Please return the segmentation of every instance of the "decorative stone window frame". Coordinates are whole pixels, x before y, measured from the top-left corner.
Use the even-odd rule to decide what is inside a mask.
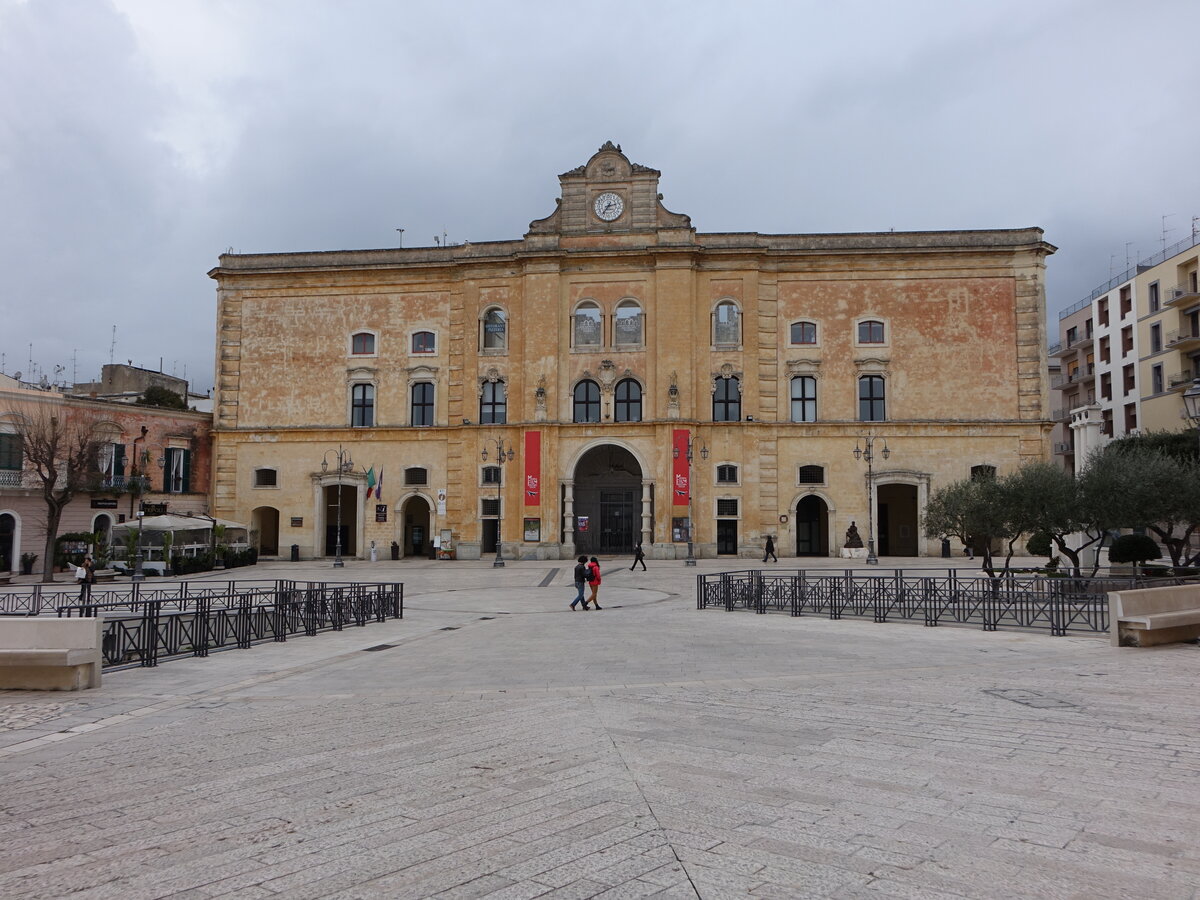
[[[788,324],[787,341],[787,346],[796,348],[815,349],[821,349],[821,335],[822,329],[818,321],[811,318],[803,317],[791,320]],[[813,325],[815,340],[807,343],[797,343],[792,340],[792,327],[798,325],[804,324]]]
[[[478,348],[481,356],[504,356],[508,355],[511,326],[511,319],[507,309],[500,304],[490,303],[480,310],[478,321]],[[488,314],[495,310],[502,314],[504,322],[504,338],[502,347],[488,347],[486,343],[486,327]]]
[[[644,304],[638,298],[628,296],[623,298],[616,303],[612,317],[612,342],[614,351],[634,351],[645,350],[647,337],[646,333],[647,321]],[[639,342],[623,342],[619,340],[619,323],[622,319],[621,311],[636,308],[639,327]]]
[[[279,467],[275,466],[255,466],[251,471],[251,488],[254,490],[281,490],[279,474]],[[275,476],[275,484],[260,484],[258,480],[258,472],[272,472]]]
[[[609,392],[611,397],[612,413],[612,421],[616,422],[616,391],[618,386],[627,381],[636,384],[640,391],[639,405],[640,409],[640,417],[636,420],[627,420],[620,424],[633,424],[639,422],[643,422],[647,420],[646,410],[648,394],[644,380],[633,374],[630,369],[625,369],[615,380]],[[602,397],[602,408],[605,402],[605,388],[602,381],[601,385]]]
[[[366,328],[356,328],[351,331],[347,337],[346,352],[347,357],[357,359],[378,358],[379,354],[380,340],[380,335],[378,329]],[[370,335],[372,338],[372,352],[356,353],[353,348],[354,338],[360,335]]]
[[[429,471],[427,466],[404,466],[402,473],[402,484],[406,487],[422,487],[429,485]],[[418,480],[414,480],[414,476],[409,473],[422,472],[423,476]]]
[[[854,361],[855,368],[854,397],[854,420],[862,422],[868,422],[891,421],[894,417],[892,413],[892,406],[893,400],[890,389],[890,359],[875,357],[865,357]],[[883,419],[864,420],[859,417],[860,387],[862,378],[867,376],[878,376],[882,378],[884,383],[884,415]]]
[[[885,348],[890,347],[891,341],[892,327],[889,319],[879,315],[872,314],[856,317],[853,322],[853,346],[857,348]],[[883,340],[879,342],[865,342],[860,340],[859,335],[861,325],[870,322],[879,322],[883,328]]]
[[[716,462],[713,468],[713,483],[724,489],[731,487],[741,486],[742,467],[740,463],[730,460]],[[721,469],[728,466],[734,469],[734,480],[730,481],[725,481],[720,479],[720,473]]]
[[[438,355],[440,344],[440,336],[435,329],[428,327],[414,327],[409,333],[407,337],[407,352],[409,357],[426,358]],[[418,334],[428,334],[432,336],[433,340],[433,350],[418,351],[413,348],[413,344],[414,340]]]
[[[712,518],[716,519],[733,520],[740,520],[744,518],[746,505],[740,495],[730,493],[726,490],[724,493],[714,496],[712,500]],[[737,511],[736,515],[730,515],[719,512],[721,501],[737,503]]]
[[[816,383],[817,393],[817,411],[815,421],[819,421],[820,417],[821,389],[821,375],[820,371],[822,359],[813,357],[804,357],[786,360],[782,382],[780,386],[780,396],[786,397],[787,407],[787,422],[797,424],[814,424],[810,422],[794,423],[791,416],[791,395],[792,379],[799,377],[813,377]]]
[[[814,488],[828,486],[829,482],[828,477],[828,466],[818,463],[806,462],[808,463],[797,464],[794,471],[795,477],[795,483],[798,488]],[[818,482],[801,480],[800,473],[804,468],[819,468],[821,471],[821,481]]]
[[[585,297],[576,302],[572,308],[569,326],[569,344],[571,352],[597,352],[607,348],[606,333],[607,316],[603,306],[599,301],[591,297]],[[577,320],[580,316],[580,310],[595,310],[598,317],[599,341],[595,344],[577,344]]]
[[[710,309],[710,333],[711,349],[716,350],[742,350],[744,338],[742,305],[733,297],[723,296],[713,302]],[[722,307],[730,304],[735,310],[737,319],[736,324],[737,333],[735,341],[721,341],[717,340],[718,318],[718,310]]]
[[[606,395],[603,382],[588,370],[584,370],[570,385],[566,400],[569,406],[565,421],[575,424],[599,424],[605,420]],[[585,381],[589,381],[597,385],[599,396],[599,419],[594,422],[582,422],[575,419],[576,391]]]
[[[345,400],[345,420],[349,428],[360,428],[377,427],[380,423],[378,370],[371,367],[354,367],[347,370],[346,377]],[[353,400],[354,388],[361,385],[369,385],[372,389],[372,424],[368,426],[363,425],[357,426],[353,425]]]
[[[497,368],[489,367],[485,373],[477,379],[477,394],[478,420],[479,424],[507,424],[507,410],[509,399],[509,384]],[[487,384],[502,384],[504,388],[504,402],[505,416],[503,422],[495,423],[483,423],[483,399],[485,388]]]
[[[405,382],[403,387],[404,407],[404,424],[409,427],[436,427],[439,423],[439,412],[443,407],[438,380],[439,367],[426,365],[417,365],[403,370],[405,375]],[[412,419],[412,389],[418,383],[429,383],[433,385],[433,423],[428,426],[414,426]]]
[[[480,465],[479,464],[477,485],[482,488],[494,488],[503,486],[503,466],[495,463],[485,463]],[[494,470],[497,475],[497,479],[491,482],[485,478],[486,473]]]
[[[736,380],[737,388],[739,415],[735,420],[722,420],[717,424],[732,422],[746,421],[744,405],[744,375],[742,371],[736,370],[732,364],[725,363],[717,371],[712,373],[710,380],[710,393],[711,399],[710,412],[715,414],[715,399],[718,379],[725,379],[732,378]],[[714,415],[713,421],[717,422]]]

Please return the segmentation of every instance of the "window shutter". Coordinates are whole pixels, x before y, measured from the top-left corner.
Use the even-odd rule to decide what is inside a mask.
[[[190,460],[191,450],[181,450],[183,457],[182,484],[181,492],[186,493],[190,492]]]

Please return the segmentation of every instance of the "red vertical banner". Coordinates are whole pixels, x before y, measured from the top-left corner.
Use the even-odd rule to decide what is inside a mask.
[[[525,433],[524,464],[525,469],[524,486],[524,504],[527,508],[540,506],[540,431],[529,431]]]
[[[685,429],[673,430],[673,472],[672,505],[679,506],[688,506],[690,494],[689,466],[687,456],[689,437],[690,432]]]

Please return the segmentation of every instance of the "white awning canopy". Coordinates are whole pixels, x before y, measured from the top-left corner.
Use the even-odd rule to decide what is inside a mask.
[[[225,526],[227,530],[235,530],[248,531],[248,525],[218,518],[212,519],[201,516],[188,516],[172,514],[155,516],[146,516],[140,521],[142,531],[161,532],[175,532],[193,530],[209,531],[214,523]],[[111,530],[138,530],[139,522],[136,518],[125,522],[113,525]]]

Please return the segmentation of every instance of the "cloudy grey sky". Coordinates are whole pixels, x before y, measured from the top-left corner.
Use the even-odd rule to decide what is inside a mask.
[[[109,358],[185,375],[203,392],[213,383],[215,290],[206,273],[228,247],[243,252],[382,247],[427,244],[444,230],[452,241],[514,239],[554,208],[558,174],[586,161],[605,139],[620,143],[632,161],[659,168],[667,208],[689,214],[700,231],[821,232],[1041,226],[1060,252],[1048,261],[1050,319],[1134,258],[1160,250],[1164,214],[1169,244],[1189,236],[1200,209],[1196,57],[1190,49],[1200,31],[1200,4],[1192,0],[853,0],[809,2],[409,2],[362,0],[0,0],[0,344],[6,373],[64,369],[88,381]]]

